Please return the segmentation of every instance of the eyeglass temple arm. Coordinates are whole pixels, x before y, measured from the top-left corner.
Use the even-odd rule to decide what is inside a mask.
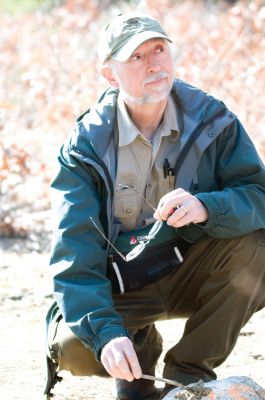
[[[119,184],[117,185],[122,187],[121,191],[122,190],[128,188],[132,189],[132,190],[144,200],[154,211],[157,211],[155,207],[140,193],[132,186],[131,185]]]
[[[108,243],[117,253],[124,261],[127,261],[125,257],[122,253],[120,253],[118,249],[113,245],[99,228],[95,222],[92,217],[89,217],[91,220],[93,224],[101,235]]]

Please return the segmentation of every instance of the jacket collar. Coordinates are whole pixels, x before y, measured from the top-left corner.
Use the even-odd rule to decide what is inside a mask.
[[[226,108],[224,104],[220,101],[216,99],[212,96],[201,90],[177,78],[174,82],[172,90],[176,100],[179,104],[183,112],[190,117],[190,118],[198,123],[202,121],[204,123],[211,119],[213,116]]]
[[[90,153],[88,148],[92,148],[99,158],[103,158],[113,138],[113,131],[116,136],[118,130],[114,129],[116,122],[116,110],[118,91],[117,89],[108,89],[101,97],[97,103],[77,119],[76,123],[75,132],[69,144],[83,154]],[[201,121],[206,122],[226,107],[221,101],[215,99],[206,93],[176,78],[172,88],[172,92],[181,114],[185,113],[189,118],[193,120],[195,125]],[[114,141],[117,146],[118,142],[117,136]],[[180,120],[178,125],[181,125]]]

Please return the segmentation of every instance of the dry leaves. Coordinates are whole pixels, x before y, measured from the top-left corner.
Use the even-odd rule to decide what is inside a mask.
[[[264,137],[265,119],[264,109],[265,105],[265,2],[260,0],[238,1],[233,7],[224,2],[197,1],[151,0],[117,4],[109,0],[100,1],[67,0],[64,5],[53,9],[50,13],[40,12],[19,16],[1,15],[0,56],[0,84],[3,89],[0,94],[0,196],[0,236],[29,235],[50,231],[48,186],[53,175],[57,152],[60,145],[71,132],[75,118],[95,101],[106,85],[97,73],[96,46],[100,30],[111,16],[123,10],[137,9],[158,17],[176,44],[176,54],[177,58],[176,75],[222,99],[242,120],[263,158],[265,158],[265,141]]]

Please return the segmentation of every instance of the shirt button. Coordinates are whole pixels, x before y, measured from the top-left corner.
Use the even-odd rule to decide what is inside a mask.
[[[132,211],[132,210],[128,208],[128,209],[125,210],[126,214],[130,214]]]

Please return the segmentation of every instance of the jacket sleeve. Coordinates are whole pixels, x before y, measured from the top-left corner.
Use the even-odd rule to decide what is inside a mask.
[[[235,120],[223,133],[215,149],[216,159],[214,171],[214,176],[216,187],[214,191],[199,193],[196,196],[204,203],[208,210],[209,214],[209,218],[207,224],[200,224],[200,228],[210,236],[220,238],[228,238],[243,235],[261,228],[265,228],[265,170],[264,165],[257,153],[254,145],[246,133],[239,121]]]
[[[73,157],[63,148],[59,157],[59,172],[51,185],[52,191],[51,195],[54,226],[54,235],[52,243],[51,263],[54,282],[54,290],[57,303],[66,322],[74,334],[88,347],[96,354],[98,360],[101,348],[113,338],[121,336],[130,336],[123,326],[122,317],[115,311],[112,300],[111,285],[106,275],[107,254],[105,248],[105,241],[94,227],[89,217],[93,217],[103,231],[99,218],[102,199],[99,195],[99,188],[102,184],[101,179],[93,168]]]

